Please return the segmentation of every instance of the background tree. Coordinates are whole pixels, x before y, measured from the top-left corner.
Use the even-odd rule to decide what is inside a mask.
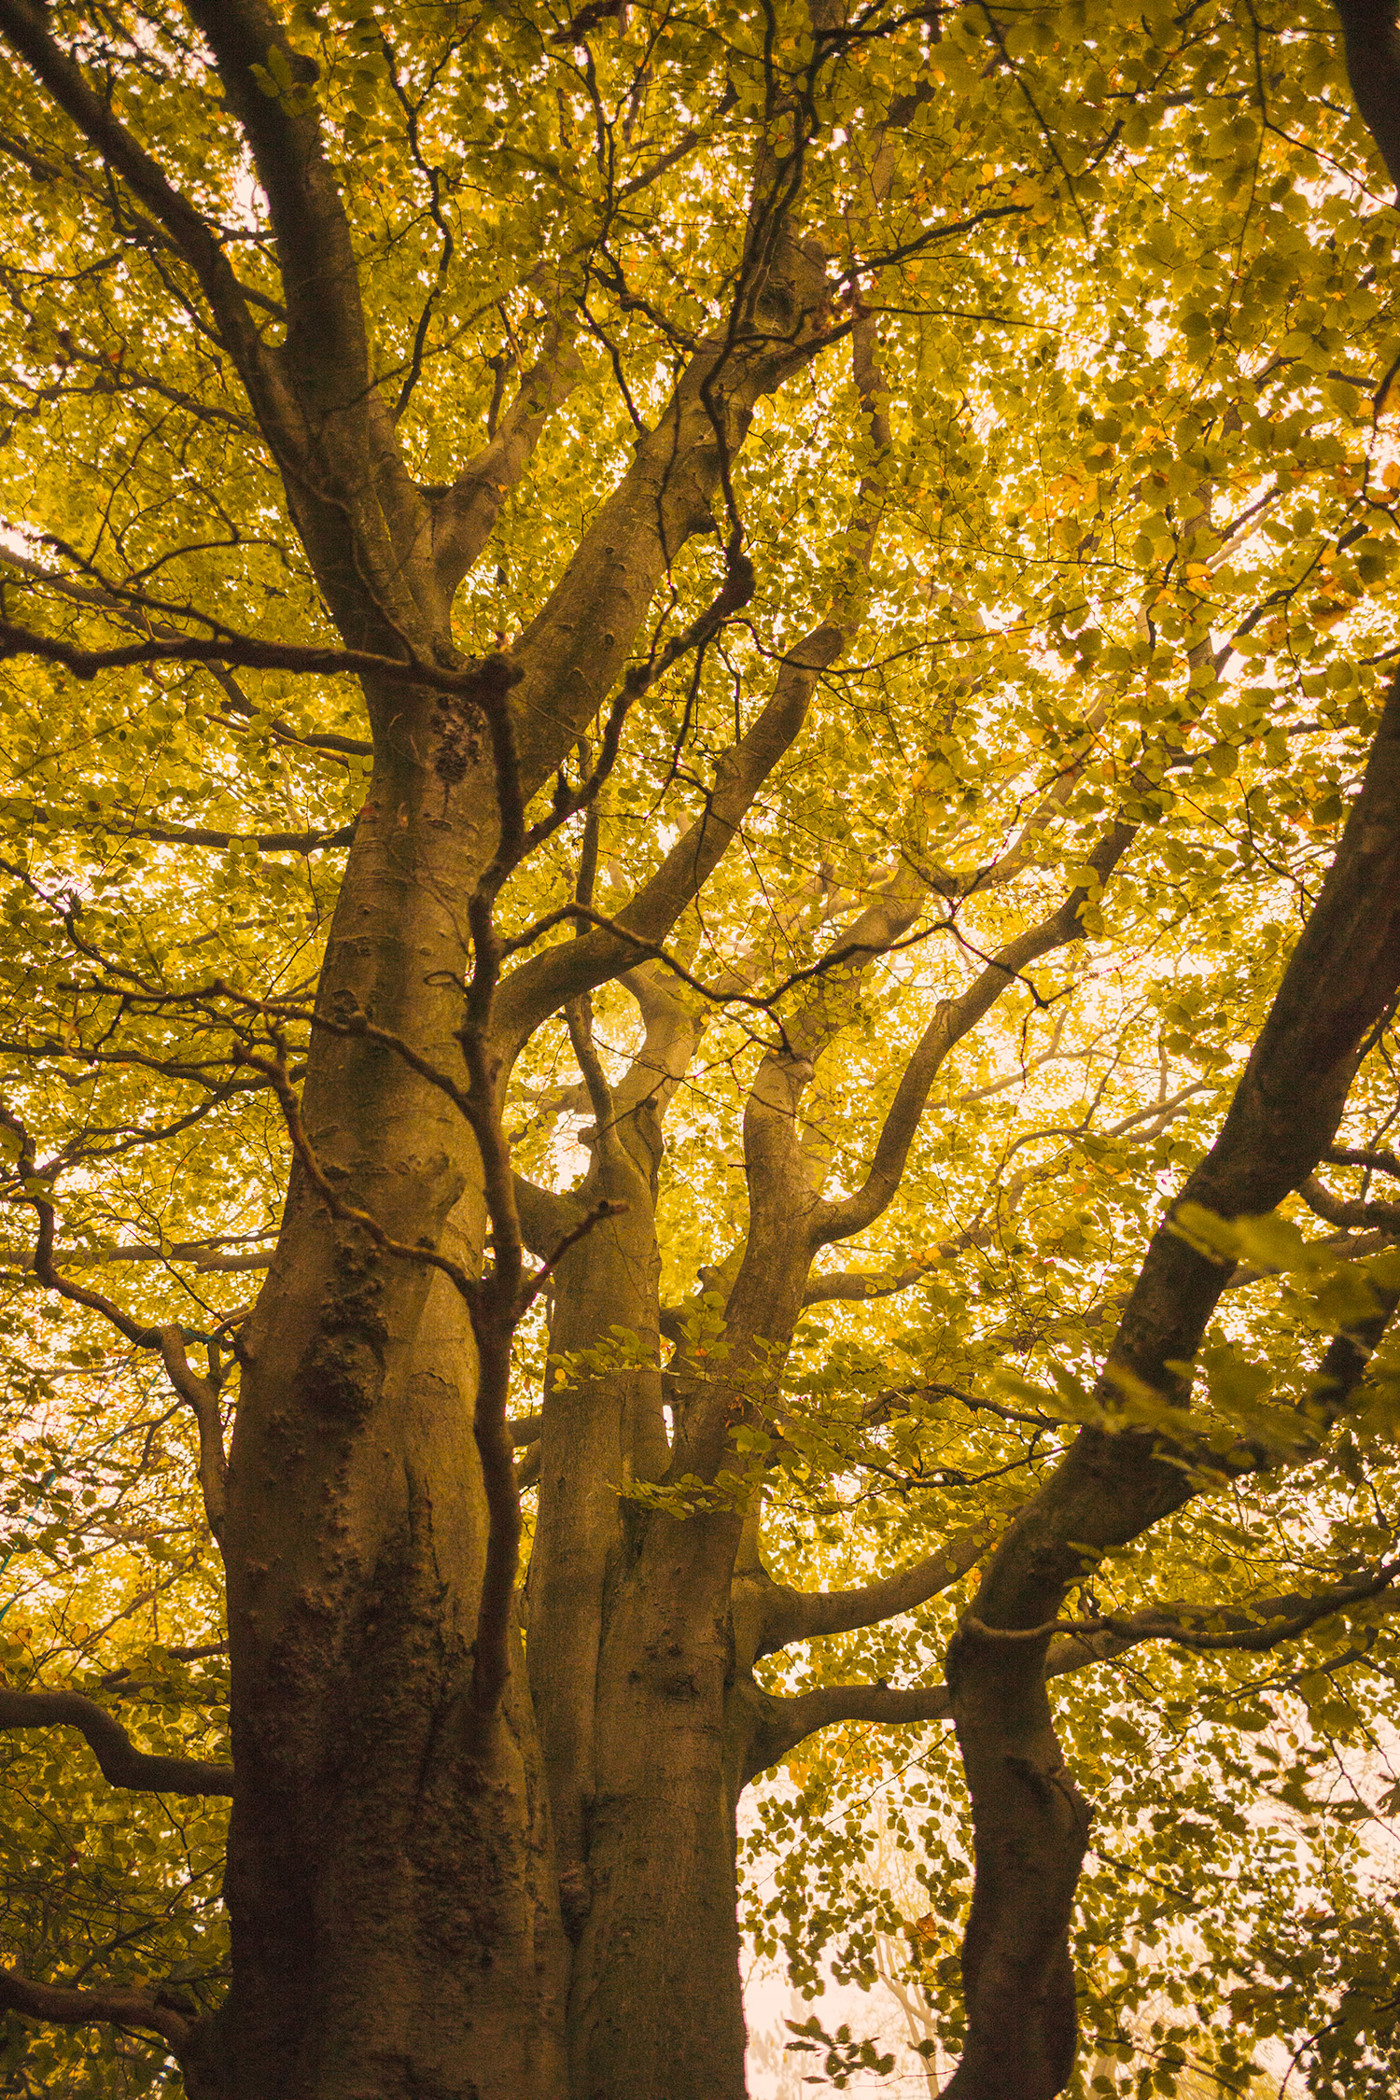
[[[1392,218],[1346,98],[1332,17],[1217,6],[1113,20],[1084,6],[997,10],[368,7],[71,9],[0,0],[17,229],[4,273],[11,352],[4,569],[10,1398],[22,1611],[9,1610],[14,1940],[15,2078],[147,2083],[172,2061],[193,2095],[693,2095],[743,2092],[734,1814],[743,1785],[797,1752],[817,1793],[767,1793],[764,1830],[800,1858],[837,1725],[955,1722],[970,1795],[973,1892],[949,1795],[929,1913],[963,1942],[964,2005],[946,2013],[957,2097],[1055,2094],[1074,2074],[1071,1924],[1088,1829],[1050,1705],[1107,1798],[1080,1966],[1100,2043],[1136,2047],[1124,1930],[1150,1949],[1158,1853],[1180,1856],[1182,1803],[1260,1782],[1237,1734],[1280,1666],[1323,1726],[1363,1727],[1390,1683],[1396,1397],[1380,1338],[1395,1297],[1390,1011],[1400,973],[1400,703],[1393,697]],[[1250,2032],[1275,2026],[1345,2079],[1386,2075],[1390,1989],[1305,1965],[1261,1879],[1254,1908],[1201,1921],[1181,2039],[1164,2026],[1149,2075],[1246,2079]],[[1339,1856],[1325,1891],[1382,1977],[1392,1914]],[[77,1726],[110,1783],[155,1798],[73,1842],[92,1780],[45,1730]],[[1317,1738],[1285,1724],[1272,1778],[1307,1815]],[[1374,104],[1391,45],[1347,17]],[[788,1877],[785,1925],[797,1960],[813,1906]],[[113,2027],[81,2072],[55,2031]],[[215,1804],[229,1797],[224,1951]],[[954,1585],[987,1563],[953,1635]]]

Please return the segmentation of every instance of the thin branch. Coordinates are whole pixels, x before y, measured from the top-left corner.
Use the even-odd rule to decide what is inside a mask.
[[[449,598],[487,546],[506,497],[522,480],[552,413],[560,407],[583,375],[583,366],[563,329],[554,328],[538,361],[522,380],[514,401],[490,436],[487,444],[464,468],[450,487],[427,490],[433,517],[433,554],[441,587]]]
[[[54,636],[41,635],[0,618],[0,657],[29,655],[58,665],[87,680],[105,671],[171,662],[281,670],[310,675],[351,675],[450,694],[469,704],[479,699],[478,686],[496,659],[491,656],[457,670],[419,657],[391,657],[372,650],[280,643],[238,633],[211,619],[204,622],[215,631],[208,641],[189,636],[151,639],[108,649],[86,650]],[[510,677],[519,677],[517,668],[508,666]]]
[[[160,1329],[159,1344],[163,1363],[173,1386],[192,1411],[196,1419],[199,1451],[198,1472],[207,1519],[214,1538],[222,1543],[227,1504],[227,1463],[223,1441],[218,1392],[212,1381],[195,1373],[188,1362],[180,1329],[171,1325]]]
[[[1328,1617],[1391,1589],[1400,1573],[1400,1562],[1391,1562],[1363,1580],[1310,1596],[1282,1596],[1223,1606],[1179,1607],[1173,1614],[1151,1609],[1128,1617],[1050,1623],[1029,1630],[991,1629],[965,1615],[963,1625],[1000,1643],[1038,1642],[1053,1634],[1041,1674],[1046,1680],[1117,1658],[1150,1640],[1161,1640],[1202,1653],[1217,1651],[1263,1652],[1299,1636]],[[743,1779],[745,1784],[783,1758],[807,1736],[843,1721],[854,1720],[879,1725],[912,1725],[953,1719],[953,1700],[947,1684],[898,1688],[879,1683],[831,1685],[787,1698],[751,1689],[755,1728]]]
[[[946,1055],[982,1018],[1031,962],[1078,937],[1090,890],[1078,885],[1058,908],[1037,925],[1005,944],[960,999],[941,1002],[905,1069],[879,1138],[870,1171],[862,1187],[847,1199],[815,1205],[810,1230],[812,1250],[865,1229],[882,1213],[896,1193],[931,1085]],[[1137,826],[1119,822],[1086,858],[1103,884],[1136,835]]]
[[[492,1026],[504,1075],[535,1028],[569,999],[652,957],[718,864],[761,788],[801,732],[821,672],[833,661],[843,643],[840,630],[826,623],[810,632],[783,658],[772,694],[749,729],[719,760],[704,809],[620,912],[605,920],[583,899],[560,915],[592,930],[545,950],[519,966],[500,984]]]
[[[79,67],[50,36],[44,12],[29,0],[0,0],[0,30],[61,108],[167,234],[201,283],[221,338],[238,367],[265,430],[289,452],[299,417],[251,318],[246,296],[208,223],[173,186],[156,162],[118,121],[109,103],[93,92]]]

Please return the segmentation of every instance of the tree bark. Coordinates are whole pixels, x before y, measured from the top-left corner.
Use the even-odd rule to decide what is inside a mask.
[[[728,1594],[738,1523],[731,1515],[676,1518],[657,1513],[648,1519],[645,1542],[614,1597],[599,1670],[595,1795],[589,1841],[590,1902],[575,1960],[570,2007],[571,2100],[743,2100],[745,2043],[736,1908],[734,1783],[727,1755],[724,1706],[733,1663]]]
[[[486,1542],[485,1500],[472,1428],[476,1367],[466,1306],[445,1276],[374,1250],[359,1227],[338,1222],[298,1171],[273,1268],[250,1325],[231,1466],[226,1537],[235,1760],[240,1792],[231,1832],[227,1888],[233,1928],[234,1985],[221,2022],[229,2100],[409,2100],[557,2100],[563,2089],[564,1944],[557,1911],[548,1813],[527,1693],[518,1663],[496,1725],[478,1725],[468,1701]],[[418,747],[380,761],[340,894],[319,997],[327,1017],[363,1010],[448,1071],[457,1070],[464,903],[493,843],[473,814],[493,806],[489,785],[430,763],[452,728],[420,718]],[[483,1221],[473,1140],[457,1107],[382,1046],[321,1031],[307,1078],[302,1121],[326,1179],[397,1237],[429,1237],[472,1269],[479,1263]]]

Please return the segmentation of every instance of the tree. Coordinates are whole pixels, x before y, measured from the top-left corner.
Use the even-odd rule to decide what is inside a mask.
[[[0,1709],[7,1730],[78,1727],[113,1785],[231,1806],[224,1994],[203,1806],[134,1939],[191,1954],[138,1989],[100,1875],[71,1890],[83,1961],[33,1901],[16,1908],[40,1962],[6,1972],[4,2002],[25,2019],[145,2034],[196,2095],[710,2099],[743,2092],[734,1812],[743,1785],[837,1723],[956,1723],[976,1842],[958,2100],[1062,2091],[1076,2048],[1069,1932],[1088,1824],[1056,1737],[1048,1680],[1174,1642],[1199,1674],[1289,1643],[1374,1687],[1389,1655],[1395,1385],[1375,1351],[1396,1300],[1389,1020],[1400,970],[1400,694],[1383,690],[1394,622],[1391,228],[1325,13],[966,9],[422,5],[72,7],[0,0],[16,227],[7,264],[7,1095],[20,1500],[54,1509],[30,1603],[64,1638]],[[226,1579],[231,1768],[201,1711],[224,1646],[214,1565],[180,1509],[180,1422]],[[1389,31],[1346,9],[1360,104],[1388,152]],[[984,1567],[932,1683],[935,1600]],[[101,1623],[151,1609],[185,1639],[144,1648]],[[138,1690],[156,1748],[138,1749],[110,1709]],[[918,1682],[888,1684],[898,1620],[916,1643]],[[1226,1506],[1236,1527],[1224,1570],[1203,1565]]]

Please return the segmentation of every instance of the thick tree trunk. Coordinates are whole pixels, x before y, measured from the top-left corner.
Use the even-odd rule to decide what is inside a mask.
[[[465,1303],[443,1274],[379,1250],[361,1226],[337,1220],[298,1171],[275,1263],[248,1332],[226,1528],[235,1755],[240,1777],[226,1880],[233,1927],[234,1985],[221,2025],[228,2100],[561,2100],[565,1943],[559,1926],[547,1806],[521,1667],[493,1725],[474,1719],[469,1696],[487,1525],[472,1419],[476,1366]],[[491,800],[408,756],[381,765],[351,853],[323,974],[319,1011],[332,1020],[363,1011],[451,1071],[460,1006],[462,904],[488,850],[465,815]],[[308,1139],[331,1186],[406,1243],[427,1239],[474,1266],[483,1237],[478,1166],[467,1127],[453,1104],[390,1051],[322,1030],[314,1038],[303,1104]]]
[[[698,1024],[669,990],[635,973],[628,982],[647,1023],[645,1043],[623,1083],[610,1090],[587,1036],[587,1014],[575,1010],[575,1044],[597,1117],[591,1169],[577,1200],[584,1209],[603,1201],[619,1206],[560,1263],[551,1344],[562,1352],[614,1347],[617,1326],[640,1339],[642,1362],[554,1383],[544,1402],[539,1513],[529,1581],[531,1677],[555,1816],[566,1922],[576,1942],[569,2019],[572,2100],[743,2100],[744,2038],[736,1913],[734,1799],[724,1756],[725,1699],[733,1661],[728,1592],[736,1523],[726,1515],[680,1520],[626,1500],[628,1484],[660,1477],[669,1464],[656,1355],[660,1259],[653,1214],[665,1100],[697,1041]]]
[[[653,1516],[637,1562],[618,1587],[600,1660],[596,1739],[596,1791],[589,1833],[590,1904],[575,1957],[570,2009],[571,2100],[743,2100],[745,2043],[736,1910],[734,1793],[726,1767],[725,1698],[733,1661],[727,1602],[733,1519]]]
[[[433,1285],[417,1338],[358,1437],[314,1439],[328,1464],[309,1469],[274,1431],[263,1448],[307,1494],[300,1538],[289,1536],[280,1561],[296,1582],[248,1565],[230,1591],[241,1696],[234,1738],[241,1788],[232,1826],[227,1888],[233,1926],[234,1986],[224,2024],[230,2100],[562,2100],[562,2025],[566,1948],[559,1922],[548,1809],[520,1658],[498,1721],[483,1733],[468,1700],[485,1531],[470,1423],[469,1367],[445,1284]],[[253,1468],[246,1438],[239,1459]]]

